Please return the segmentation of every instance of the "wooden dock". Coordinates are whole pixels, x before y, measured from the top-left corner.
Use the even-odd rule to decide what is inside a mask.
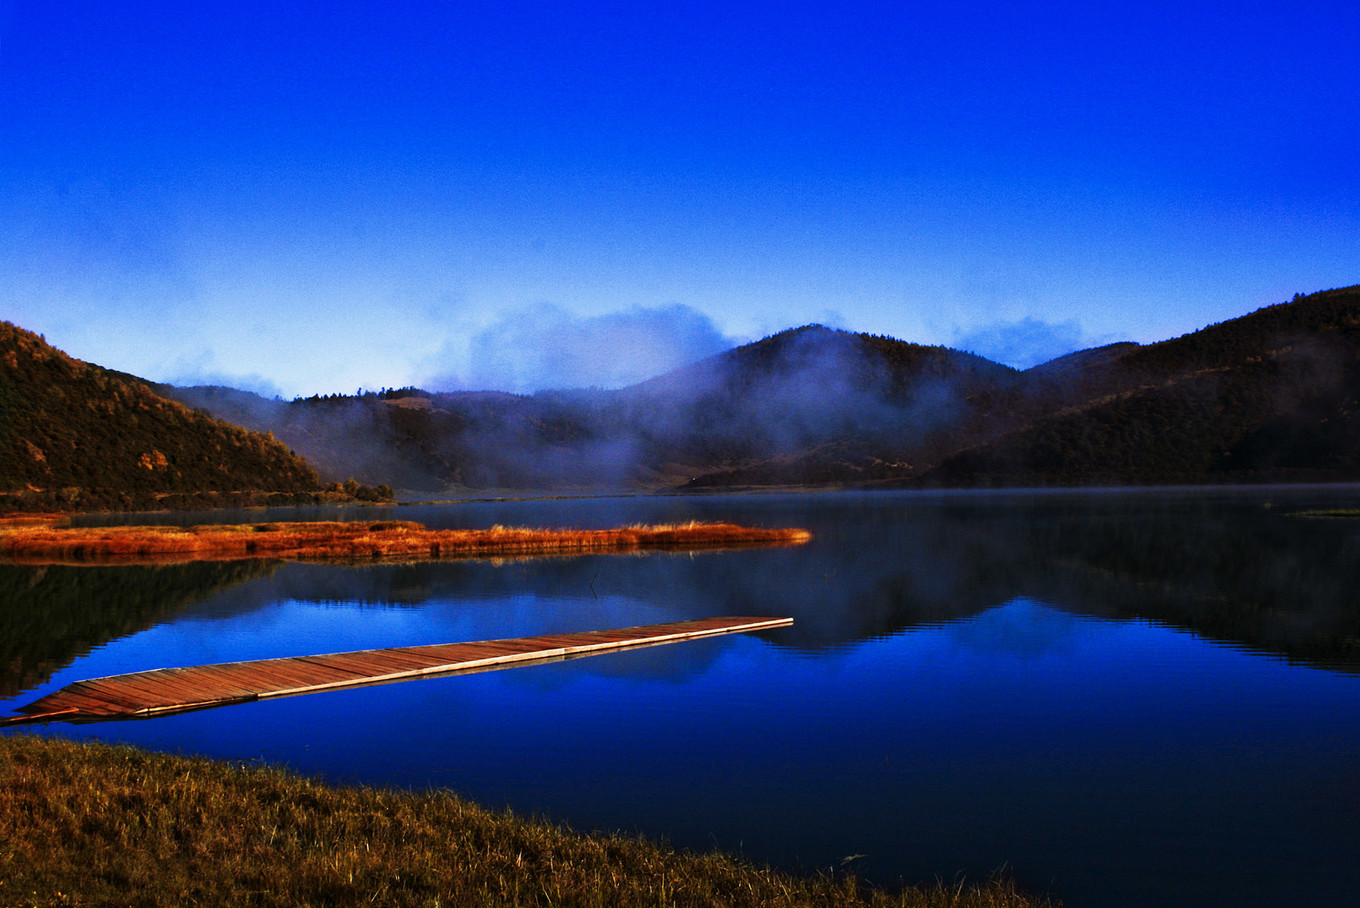
[[[86,721],[146,717],[263,699],[454,673],[483,671],[685,641],[723,634],[749,632],[791,625],[791,618],[719,617],[618,629],[495,640],[380,649],[153,670],[76,682],[18,709],[18,715],[0,719],[0,725],[49,721]]]

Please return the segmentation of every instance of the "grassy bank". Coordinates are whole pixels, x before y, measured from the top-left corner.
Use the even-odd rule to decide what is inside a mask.
[[[503,557],[589,553],[622,553],[656,549],[687,550],[749,546],[802,544],[811,538],[807,530],[754,528],[722,523],[692,523],[595,530],[497,527],[479,530],[434,530],[410,521],[350,522],[321,521],[233,525],[72,527],[30,522],[0,523],[0,557],[23,562],[126,563],[263,558],[310,560],[339,559],[442,559],[466,557]]]
[[[495,905],[656,906],[947,906],[987,908],[1039,906],[1004,884],[888,892],[863,890],[849,877],[796,878],[719,855],[677,852],[638,838],[619,835],[580,835],[554,825],[487,811],[447,793],[412,793],[327,786],[280,771],[20,735],[0,736],[0,907],[67,905],[490,906]]]

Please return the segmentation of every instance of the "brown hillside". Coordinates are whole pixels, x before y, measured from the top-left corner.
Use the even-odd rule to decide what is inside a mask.
[[[126,506],[149,503],[163,494],[242,491],[289,492],[317,490],[319,481],[315,470],[271,436],[247,431],[156,395],[148,387],[62,353],[38,335],[0,321],[0,491],[72,506]]]

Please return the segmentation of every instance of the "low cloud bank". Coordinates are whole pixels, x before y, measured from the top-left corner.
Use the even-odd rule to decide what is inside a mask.
[[[723,335],[706,314],[681,304],[650,308],[638,307],[597,316],[580,317],[554,304],[545,303],[504,313],[496,322],[473,335],[468,344],[465,369],[437,373],[431,384],[436,390],[498,390],[524,393],[553,388],[617,388],[633,384],[730,349],[739,342]]]
[[[954,340],[951,346],[1018,369],[1026,369],[1092,345],[1085,341],[1080,324],[1075,320],[1053,323],[1027,317],[1019,320],[980,326],[967,331],[956,331]]]

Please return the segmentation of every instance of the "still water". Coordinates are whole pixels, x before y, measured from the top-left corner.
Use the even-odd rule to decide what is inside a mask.
[[[636,830],[688,848],[720,848],[795,870],[848,867],[880,884],[984,877],[1000,868],[1073,906],[1354,905],[1360,878],[1360,519],[1301,516],[1306,509],[1360,507],[1360,488],[1099,492],[899,493],[640,498],[453,504],[342,512],[357,519],[393,516],[440,526],[598,526],[696,518],[812,528],[815,541],[799,548],[714,553],[351,567],[272,563],[125,568],[0,566],[0,714],[78,679],[173,665],[594,629],[724,614],[793,616],[792,628],[527,668],[291,698],[144,721],[43,726],[38,733],[110,740],[235,760],[276,762],[342,782],[452,789],[485,805],[552,817],[583,829]],[[240,520],[315,518],[316,512],[254,512]]]

